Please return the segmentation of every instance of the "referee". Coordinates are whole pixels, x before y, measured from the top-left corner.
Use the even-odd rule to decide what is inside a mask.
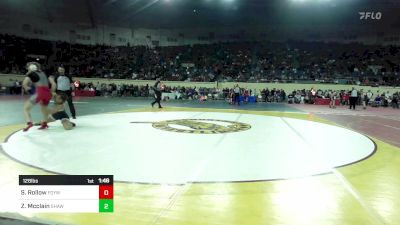
[[[63,66],[59,66],[57,71],[59,72],[54,76],[54,79],[57,85],[56,89],[56,93],[59,94],[65,94],[67,97],[68,106],[73,119],[76,119],[76,114],[72,99],[72,91],[74,88],[73,81],[71,77],[71,76],[65,74],[65,70]]]
[[[350,109],[354,108],[352,109],[355,110],[356,105],[358,98],[358,94],[357,90],[353,87],[351,92],[350,93]]]
[[[153,87],[153,88],[155,95],[155,102],[154,100],[151,104],[153,108],[154,106],[155,105],[153,104],[158,103],[159,108],[163,108],[160,103],[162,95],[162,88],[160,78],[158,78],[157,77],[156,82]]]

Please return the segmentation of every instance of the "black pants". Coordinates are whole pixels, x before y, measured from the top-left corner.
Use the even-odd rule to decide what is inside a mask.
[[[350,99],[350,109],[352,109],[352,107],[355,111],[355,107],[358,99],[357,97],[350,97],[349,101]]]
[[[239,93],[235,93],[234,96],[234,105],[236,102],[239,106],[240,104],[240,94]]]
[[[76,113],[75,108],[73,104],[72,96],[72,92],[68,90],[69,91],[65,91],[57,90],[57,94],[63,94],[67,95],[67,100],[70,111],[71,114],[74,119],[76,117]]]
[[[156,91],[155,94],[155,101],[150,104],[155,105],[153,104],[158,103],[159,108],[161,108],[162,107],[160,103],[162,94],[161,92]]]
[[[393,100],[392,102],[392,106],[395,110],[395,108],[399,109],[399,107],[398,100]]]

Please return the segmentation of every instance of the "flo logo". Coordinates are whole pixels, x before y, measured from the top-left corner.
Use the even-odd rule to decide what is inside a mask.
[[[251,125],[239,122],[229,121],[225,120],[205,119],[180,119],[176,120],[168,120],[157,122],[153,122],[152,126],[157,129],[173,132],[183,133],[204,134],[216,134],[237,132],[244,131],[250,129]],[[142,122],[131,122],[134,123],[144,123]]]
[[[382,17],[382,13],[380,12],[359,12],[360,18],[360,20],[380,20]]]

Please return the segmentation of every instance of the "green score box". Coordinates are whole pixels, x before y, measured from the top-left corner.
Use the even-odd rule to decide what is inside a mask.
[[[99,212],[102,213],[107,213],[112,212],[114,211],[114,207],[113,200],[111,199],[99,199]]]

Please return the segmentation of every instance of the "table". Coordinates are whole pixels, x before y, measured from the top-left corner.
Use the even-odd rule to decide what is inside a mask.
[[[248,102],[251,102],[255,103],[256,101],[256,97],[254,96],[248,96]],[[241,101],[239,102],[244,102],[245,98],[242,94],[239,99]]]
[[[74,93],[75,91],[75,96],[90,97],[94,97],[96,92],[95,91],[83,90],[75,90]]]
[[[176,94],[175,93],[171,93],[163,92],[162,94],[162,98],[160,99],[165,100],[166,98],[167,97],[168,97],[170,101],[171,100],[175,100]]]
[[[317,105],[329,105],[330,101],[330,99],[316,98],[314,100],[314,104]],[[340,104],[340,100],[338,98],[337,100],[336,98],[335,105],[339,105]]]

